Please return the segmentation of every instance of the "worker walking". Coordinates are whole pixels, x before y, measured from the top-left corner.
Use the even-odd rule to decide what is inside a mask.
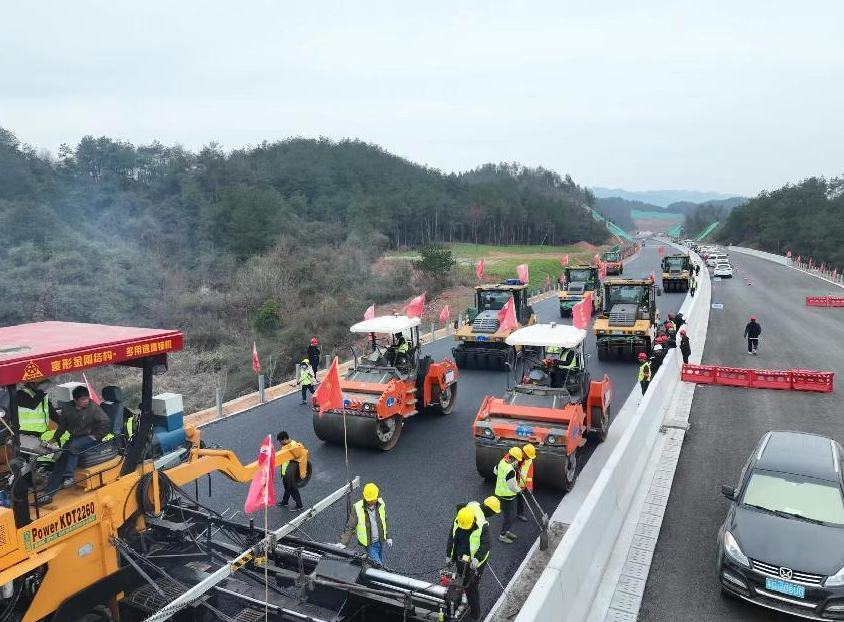
[[[700,269],[700,265],[699,263],[695,263],[694,270],[694,272],[696,276],[699,275]]]
[[[346,525],[345,529],[340,538],[340,546],[347,547],[353,534],[357,535],[358,542],[365,550],[368,557],[384,566],[385,547],[393,544],[389,534],[384,501],[379,495],[379,489],[375,484],[370,482],[364,486],[362,494],[363,498],[354,504]]]
[[[638,358],[640,365],[638,375],[638,381],[641,387],[643,396],[645,394],[649,385],[651,378],[651,368],[647,356],[643,351],[638,354]]]
[[[690,275],[690,283],[689,281],[690,293],[691,297],[694,297],[697,287],[697,280],[695,275],[694,273]]]
[[[499,499],[495,496],[486,498],[482,507],[478,502],[471,502],[459,510],[450,530],[447,544],[446,565],[456,564],[458,574],[463,580],[463,585],[470,611],[469,618],[473,620],[480,620],[481,614],[479,583],[489,556],[490,544],[488,517],[501,512]]]
[[[748,354],[756,355],[758,348],[758,341],[761,334],[761,325],[758,323],[755,315],[751,315],[744,331],[744,335],[747,339],[747,348]]]
[[[295,475],[298,469],[298,462],[293,461],[294,463],[293,469],[289,469],[290,461],[281,462],[280,471],[284,492],[282,499],[277,504],[277,506],[287,508],[292,512],[296,512],[303,509],[303,505],[301,495],[298,487],[295,481]],[[291,439],[286,431],[280,431],[276,437],[281,446],[291,449],[302,444]],[[295,506],[288,508],[288,502],[292,497]]]
[[[301,405],[306,403],[307,392],[313,394],[315,390],[316,379],[309,360],[307,359],[303,359],[299,367],[299,374],[297,384],[301,386]]]
[[[686,321],[681,312],[679,312],[672,317],[670,313],[668,318],[671,318],[676,330],[678,331],[682,328]]]
[[[494,493],[501,503],[502,515],[502,522],[499,539],[500,542],[510,544],[519,537],[510,530],[516,513],[516,496],[521,490],[518,480],[517,466],[523,457],[523,451],[518,447],[511,447],[494,469],[496,476],[496,484]]]
[[[307,356],[315,378],[318,372],[320,357],[320,350],[318,346],[318,340],[315,338],[311,338],[307,352]]]
[[[688,364],[691,353],[690,342],[686,332],[685,328],[681,328],[679,332],[680,338],[680,343],[679,348],[681,352],[683,359],[683,364]]]
[[[536,456],[536,448],[531,444],[527,444],[522,447],[523,458],[518,464],[518,479],[520,488],[520,492],[517,496],[517,519],[523,522],[527,522],[528,520],[524,513],[526,501],[524,496],[526,488],[531,494],[533,491],[533,462]]]

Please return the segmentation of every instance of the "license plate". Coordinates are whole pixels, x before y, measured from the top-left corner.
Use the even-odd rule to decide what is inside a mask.
[[[623,335],[625,334],[624,331],[612,331],[612,333],[610,334],[617,335]]]
[[[490,339],[488,337],[482,336],[478,336],[477,339],[477,341],[482,342],[486,342]]]
[[[805,598],[805,587],[797,585],[778,579],[766,578],[766,589],[781,593],[790,596],[800,598]]]
[[[516,427],[516,435],[520,437],[526,438],[533,435],[533,427],[521,425]]]

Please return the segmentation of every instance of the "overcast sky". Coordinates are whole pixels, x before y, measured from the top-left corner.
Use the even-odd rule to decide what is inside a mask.
[[[354,137],[379,144],[398,155],[447,171],[464,170],[488,161],[517,161],[570,173],[577,183],[639,190],[673,188],[752,194],[812,175],[840,175],[844,170],[844,2],[778,0],[621,2],[286,2],[148,1],[41,1],[4,3],[0,52],[0,124],[31,145],[55,151],[61,142],[75,144],[83,134],[105,135],[141,144],[157,139],[195,149],[215,139],[227,149],[292,136]]]

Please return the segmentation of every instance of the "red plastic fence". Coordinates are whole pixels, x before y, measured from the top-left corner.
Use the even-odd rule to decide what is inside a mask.
[[[806,391],[821,392],[828,393],[833,391],[834,379],[834,372],[819,372],[808,370],[760,370],[718,366],[709,366],[689,364],[683,364],[681,377],[683,381],[701,384],[711,384],[752,388]]]
[[[806,306],[823,307],[844,307],[844,297],[826,296],[808,296],[805,298]]]

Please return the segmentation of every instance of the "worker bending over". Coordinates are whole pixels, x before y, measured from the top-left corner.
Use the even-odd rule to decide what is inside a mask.
[[[447,547],[447,564],[456,563],[458,574],[462,579],[464,589],[470,610],[469,619],[478,620],[481,616],[479,584],[484,568],[489,556],[490,545],[488,516],[496,512],[497,497],[488,497],[482,506],[476,502],[471,502],[459,510],[449,533]]]
[[[499,499],[502,511],[502,521],[499,542],[510,544],[519,537],[510,530],[516,513],[516,496],[521,490],[518,479],[517,466],[524,456],[520,447],[511,447],[494,469],[496,476],[495,496]]]
[[[373,483],[367,483],[363,489],[363,499],[355,503],[349,516],[345,529],[340,538],[340,545],[346,547],[349,543],[353,533],[356,533],[358,541],[365,550],[368,557],[384,566],[385,545],[392,547],[392,540],[389,536],[384,500],[379,497],[379,488]]]

